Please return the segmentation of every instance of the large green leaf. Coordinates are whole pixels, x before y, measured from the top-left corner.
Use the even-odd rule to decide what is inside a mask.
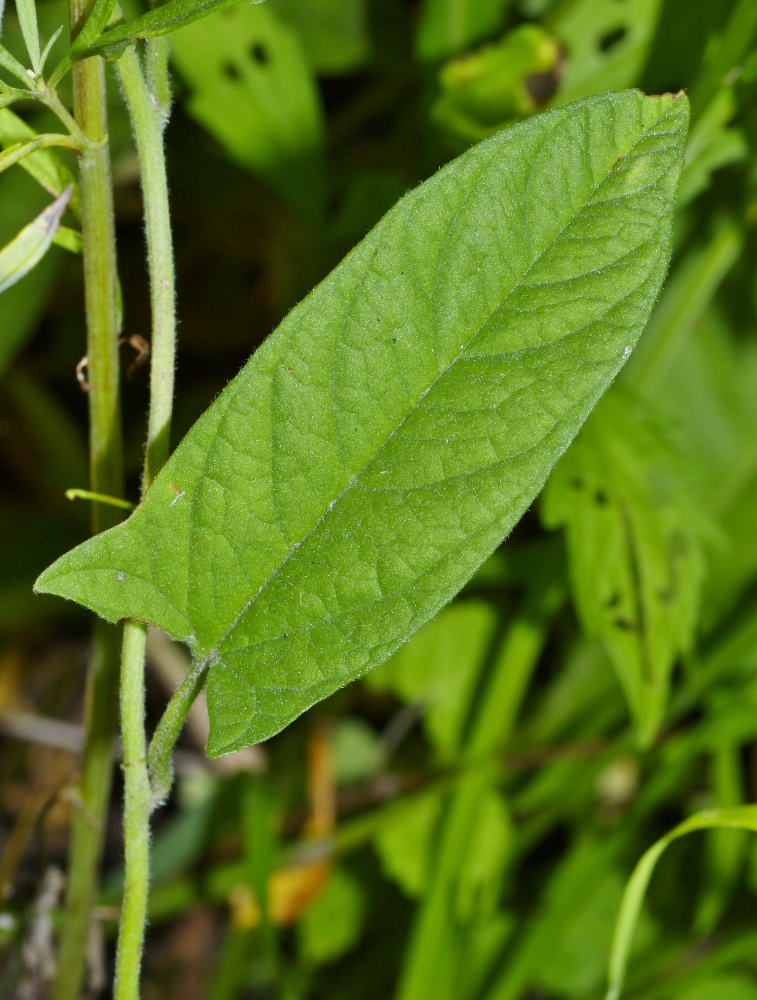
[[[633,348],[659,291],[668,263],[676,185],[680,174],[688,117],[687,99],[627,92],[594,97],[501,132],[459,158],[400,201],[343,263],[290,314],[189,433],[130,520],[68,553],[41,576],[37,589],[80,601],[111,621],[130,616],[150,621],[190,645],[194,656],[209,666],[210,755],[218,755],[272,735],[315,702],[382,661],[443,606],[501,541],[531,503],[551,468]]]

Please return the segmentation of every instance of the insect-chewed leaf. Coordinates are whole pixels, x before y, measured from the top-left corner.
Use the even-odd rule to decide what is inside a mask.
[[[685,96],[648,98],[630,91],[595,97],[519,124],[469,151],[401,200],[337,269],[289,315],[187,435],[129,521],[71,551],[40,576],[36,589],[78,600],[111,621],[127,616],[147,620],[190,645],[194,656],[209,664],[210,755],[218,755],[273,735],[309,706],[385,659],[449,600],[508,533],[538,493],[549,471],[628,356],[648,317],[668,266],[673,208],[687,130],[688,108]]]
[[[548,526],[566,525],[572,584],[578,613],[587,632],[601,639],[621,681],[640,741],[647,746],[653,739],[663,716],[671,671],[678,656],[691,645],[704,573],[703,535],[708,531],[707,518],[694,507],[680,474],[680,462],[647,409],[630,391],[614,387],[592,414],[577,439],[556,468],[544,493],[543,515]]]

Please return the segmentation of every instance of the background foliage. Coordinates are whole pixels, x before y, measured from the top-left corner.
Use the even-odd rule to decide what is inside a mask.
[[[755,314],[757,3],[705,0],[270,0],[237,5],[180,30],[172,39],[177,109],[167,135],[176,238],[180,325],[176,441],[269,332],[405,192],[467,146],[521,116],[593,93],[637,85],[649,92],[688,90],[694,114],[678,208],[671,276],[636,353],[556,468],[540,500],[457,600],[388,663],[325,702],[266,745],[209,764],[201,754],[207,726],[199,705],[183,739],[176,795],[157,820],[144,996],[148,997],[510,1000],[601,997],[614,920],[628,873],[646,846],[696,809],[757,800],[757,360]],[[86,486],[86,401],[74,376],[84,343],[80,262],[54,246],[40,265],[0,297],[0,806],[0,995],[44,996],[71,808],[88,625],[76,606],[30,593],[36,573],[87,534],[87,506],[65,500],[65,488]],[[717,829],[676,842],[659,863],[635,942],[627,994],[642,1000],[751,1000],[757,996],[757,854],[748,833]],[[126,338],[150,329],[135,154],[122,106],[114,100],[111,120]],[[120,887],[119,815],[115,797],[90,973],[92,994],[108,979]],[[1,244],[45,207],[45,194],[17,166],[0,176]],[[123,345],[128,468],[137,497],[147,384],[129,343]],[[155,632],[150,639],[149,713],[156,718],[185,664],[183,650]],[[62,2],[41,0],[39,14],[44,38],[66,19]],[[19,26],[7,11],[2,43],[21,56]],[[0,143],[18,141],[0,110]],[[44,116],[32,110],[28,122],[44,132]]]

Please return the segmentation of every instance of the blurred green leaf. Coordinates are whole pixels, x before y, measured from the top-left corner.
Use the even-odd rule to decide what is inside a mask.
[[[736,0],[731,10],[730,15],[722,33],[706,55],[702,74],[692,90],[692,98],[695,118],[703,112],[724,82],[726,76],[751,49],[757,30],[757,4],[752,0]]]
[[[338,867],[332,872],[323,890],[312,904],[307,909],[298,923],[298,938],[302,954],[311,961],[320,964],[334,961],[355,946],[361,935],[364,913],[363,893],[359,883],[344,868]]]
[[[384,746],[379,736],[362,720],[348,717],[337,722],[330,734],[330,743],[333,760],[334,774],[337,785],[347,785],[366,780],[376,775],[381,769],[385,760]]]
[[[733,893],[745,856],[748,845],[748,836],[723,829],[714,829],[707,836],[707,847],[704,886],[698,902],[694,922],[695,932],[703,936],[711,933],[720,921]],[[720,808],[727,808],[743,805],[745,801],[745,793],[741,771],[740,748],[735,741],[724,733],[720,743],[713,751],[710,764],[710,783],[712,791],[712,804]]]
[[[367,0],[267,0],[283,22],[296,30],[306,57],[310,65],[317,73],[328,76],[352,72],[366,64],[370,57],[371,51],[368,24]]]
[[[66,210],[72,190],[68,188],[34,220],[23,228],[13,240],[0,250],[0,293],[4,292],[22,278],[37,265],[47,252],[53,241],[62,217]]]
[[[561,72],[562,54],[559,42],[537,25],[522,25],[506,35],[500,42],[487,45],[475,52],[450,61],[439,73],[440,94],[431,110],[431,119],[463,147],[493,133],[514,119],[532,114],[545,104],[557,90]]]
[[[626,973],[626,969],[640,911],[648,885],[658,860],[669,844],[681,837],[695,831],[716,829],[749,830],[757,833],[757,806],[745,806],[729,809],[715,809],[703,811],[691,816],[653,844],[641,858],[626,886],[619,914],[616,922],[608,973],[609,985],[605,1000],[618,1000],[622,992]]]
[[[469,922],[475,918],[490,914],[495,910],[501,890],[506,865],[511,856],[514,837],[510,816],[504,798],[496,790],[490,789],[481,799],[463,855],[460,859],[457,888],[456,911],[460,920]]]
[[[172,39],[173,62],[191,89],[186,109],[218,140],[235,161],[261,174],[305,215],[319,214],[320,153],[323,137],[322,112],[314,81],[295,31],[281,22],[267,5],[238,4],[203,23],[182,29]]]
[[[757,986],[752,979],[746,976],[737,974],[726,974],[706,978],[702,981],[686,987],[675,994],[674,1000],[757,1000]]]
[[[615,90],[634,85],[640,76],[653,38],[662,0],[581,0],[570,0],[562,3],[547,18],[545,24],[566,48],[566,68],[556,100],[560,103],[573,101],[588,94],[606,90]]]
[[[428,61],[440,60],[462,51],[472,44],[496,31],[501,25],[511,0],[424,0],[421,11],[416,40],[416,52],[420,59]]]
[[[464,728],[479,674],[493,637],[497,619],[495,610],[484,601],[466,601],[447,608],[390,659],[366,676],[366,683],[375,690],[390,690],[408,702],[416,702],[423,706],[424,725],[441,761],[452,762],[460,751]]]
[[[745,136],[740,129],[728,127],[736,112],[732,88],[724,88],[719,91],[691,130],[685,158],[685,164],[678,195],[678,208],[686,206],[710,186],[713,173],[723,167],[742,160],[747,156],[748,148]]]
[[[169,0],[129,22],[112,28],[100,34],[86,46],[77,46],[76,42],[72,45],[71,56],[78,59],[107,50],[114,54],[121,52],[126,45],[133,44],[136,40],[150,38],[173,32],[213,13],[226,10],[238,2],[238,0]],[[93,22],[93,33],[110,4],[110,0],[100,4],[97,11],[98,17],[97,23]],[[60,66],[55,72],[54,77],[65,70]],[[259,3],[263,0],[251,0],[252,3]]]
[[[648,399],[655,401],[662,397],[661,391],[668,374],[680,360],[681,353],[696,324],[701,318],[723,280],[736,261],[742,245],[742,237],[738,228],[726,218],[719,226],[715,234],[705,247],[692,249],[676,270],[666,288],[634,355],[630,360],[622,378]]]
[[[408,801],[397,806],[383,819],[374,838],[374,844],[381,860],[383,870],[387,877],[395,881],[406,894],[412,897],[420,897],[426,890],[430,880],[434,835],[441,813],[443,798],[437,790],[417,795]]]
[[[566,525],[573,593],[580,618],[587,633],[601,638],[621,682],[641,745],[650,745],[662,720],[667,700],[670,675],[678,656],[691,648],[704,573],[703,539],[707,519],[691,501],[683,464],[644,405],[628,391],[614,388],[599,404],[574,443],[554,471],[544,494],[542,510],[546,526]]]

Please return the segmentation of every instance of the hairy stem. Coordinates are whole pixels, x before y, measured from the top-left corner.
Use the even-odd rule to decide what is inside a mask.
[[[108,137],[104,61],[98,56],[78,62],[73,70],[74,121],[89,143],[80,160],[81,206],[88,360],[90,448],[90,483],[93,492],[119,497],[123,495],[123,471],[118,356],[119,316],[114,215]],[[80,807],[73,820],[66,908],[55,1000],[78,1000],[83,979],[91,909],[94,898],[112,777],[113,746],[117,725],[116,698],[118,686],[118,630],[97,621],[87,683],[84,748],[81,767]],[[94,534],[115,524],[122,515],[112,506],[92,503],[92,530]],[[71,0],[70,13],[72,37],[76,34],[89,12],[88,0]]]
[[[125,884],[119,928],[114,1000],[138,1000],[141,960],[149,887],[149,822],[151,793],[147,767],[144,719],[144,663],[146,639],[146,625],[131,619],[124,624],[121,670],[121,727],[124,779],[124,822]]]
[[[135,48],[128,48],[115,63],[133,126],[139,160],[144,207],[152,312],[152,335],[150,401],[142,490],[144,494],[168,457],[174,385],[175,347],[175,292],[173,255],[163,135],[167,109],[152,97]],[[118,941],[115,1000],[138,1000],[140,973],[149,886],[149,822],[152,798],[148,769],[144,717],[144,670],[146,625],[130,620],[125,624],[121,676],[121,721],[124,752],[125,796],[124,821],[125,865],[124,895]],[[167,62],[164,58],[160,71],[167,76]]]
[[[175,693],[161,719],[150,744],[148,759],[152,791],[152,809],[163,803],[169,794],[173,778],[171,754],[190,708],[205,683],[208,668],[206,664],[193,663],[182,683]]]
[[[117,62],[116,66],[132,121],[138,151],[144,206],[152,310],[151,389],[143,488],[144,493],[168,457],[174,386],[175,348],[175,290],[173,252],[163,135],[165,110],[150,94],[135,48],[128,48]]]

